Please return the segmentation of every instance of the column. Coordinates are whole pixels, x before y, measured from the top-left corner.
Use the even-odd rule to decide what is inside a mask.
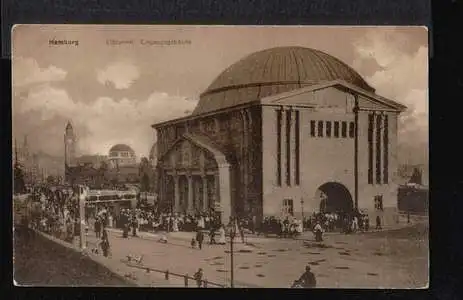
[[[211,203],[213,204],[217,203],[217,202],[220,203],[220,176],[219,171],[218,169],[217,174],[214,175],[214,184],[215,188],[214,192],[214,201],[215,203]]]
[[[221,215],[222,223],[227,224],[230,217],[232,213],[231,192],[230,183],[230,168],[228,164],[224,164],[219,166],[219,175],[218,173],[219,181],[219,191],[220,199]]]
[[[180,200],[180,192],[179,181],[179,177],[178,175],[174,175],[173,177],[174,181],[174,203],[173,212],[178,212],[180,207],[179,208]]]
[[[190,212],[194,210],[193,195],[193,176],[189,175],[188,177],[187,175],[188,183],[188,198],[187,203],[188,201],[187,207],[188,207],[187,211]]]
[[[287,161],[286,160],[287,156],[286,152],[286,138],[287,140],[286,131],[286,112],[284,108],[282,108],[281,113],[282,111],[281,118],[281,135],[280,142],[281,140],[280,149],[281,157],[280,164],[281,162],[280,169],[280,175],[282,186],[285,186],[287,182],[286,179],[286,173],[287,169],[286,165]]]
[[[208,199],[208,191],[207,178],[204,174],[204,176],[202,176],[202,186],[203,188],[202,195],[203,203],[202,201],[203,209],[204,211],[208,211],[209,206]]]
[[[377,149],[376,143],[377,139],[376,138],[376,124],[377,115],[375,111],[373,114],[373,122],[372,127],[373,125],[372,132],[372,175],[372,183],[373,185],[376,184],[376,147]]]
[[[375,120],[375,184],[381,184],[381,177],[382,173],[381,164],[382,157],[381,152],[381,136],[382,116],[379,114],[377,114]]]
[[[296,178],[295,174],[296,170],[296,121],[296,115],[295,110],[291,111],[290,132],[290,167],[290,175],[289,173],[291,186],[295,186],[296,184]]]
[[[382,114],[377,117],[379,117],[380,133],[380,137],[379,142],[380,148],[379,146],[380,151],[379,168],[380,168],[379,172],[380,176],[380,182],[382,185],[383,181],[383,169],[384,157],[383,153],[384,149],[384,138],[383,140],[384,132],[384,115]]]

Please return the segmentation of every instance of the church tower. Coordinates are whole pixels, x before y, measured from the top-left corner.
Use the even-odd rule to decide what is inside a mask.
[[[66,126],[64,137],[65,151],[65,166],[70,167],[74,166],[75,165],[76,153],[76,139],[73,128],[69,120]]]

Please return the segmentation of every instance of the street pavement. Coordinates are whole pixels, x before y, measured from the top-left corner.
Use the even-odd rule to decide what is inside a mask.
[[[348,235],[334,234],[326,235],[323,243],[315,243],[310,235],[302,240],[249,237],[246,241],[253,245],[246,245],[239,243],[235,245],[233,271],[235,287],[289,287],[303,272],[306,265],[310,265],[317,279],[317,287],[332,288],[410,288],[425,287],[427,283],[428,265],[428,247],[427,236],[416,238],[400,238],[390,237],[386,234],[379,236],[371,233]],[[140,266],[192,276],[199,268],[203,269],[205,278],[209,281],[230,286],[231,276],[231,268],[230,245],[204,245],[202,250],[191,248],[190,242],[195,233],[170,233],[168,244],[158,243],[159,235],[139,232],[139,237],[122,238],[121,230],[108,230],[111,247],[112,257],[103,259],[108,267],[121,274],[131,272],[140,285],[155,286],[183,286],[183,278],[175,279],[172,275],[167,282],[162,273],[152,272],[148,273],[144,270],[128,267],[122,261],[127,259],[127,255],[144,256]],[[92,232],[88,239],[90,245],[96,245],[96,239]],[[195,286],[191,280],[189,286]]]

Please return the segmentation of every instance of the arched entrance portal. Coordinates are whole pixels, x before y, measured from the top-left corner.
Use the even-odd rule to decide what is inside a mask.
[[[347,213],[347,214],[351,213],[354,209],[352,197],[348,189],[343,185],[339,183],[335,182],[329,182],[324,184],[319,187],[316,193],[316,197],[320,200],[320,213],[335,213],[342,214]]]

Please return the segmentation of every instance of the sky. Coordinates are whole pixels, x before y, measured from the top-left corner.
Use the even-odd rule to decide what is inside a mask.
[[[73,124],[78,140],[78,154],[106,154],[113,144],[122,143],[130,145],[139,157],[147,155],[156,138],[151,124],[187,115],[194,109],[200,95],[225,68],[247,55],[260,50],[280,46],[300,46],[318,49],[340,59],[355,69],[380,95],[406,105],[409,109],[401,115],[399,125],[399,159],[402,163],[427,164],[428,160],[428,30],[423,27],[278,26],[226,26],[96,25],[17,25],[12,32],[13,114],[13,136],[21,140],[25,134],[33,151],[40,151],[61,157],[64,153],[63,134],[68,119]],[[58,45],[50,44],[50,40],[78,41],[78,44]],[[177,40],[177,44],[166,45],[165,41]]]

